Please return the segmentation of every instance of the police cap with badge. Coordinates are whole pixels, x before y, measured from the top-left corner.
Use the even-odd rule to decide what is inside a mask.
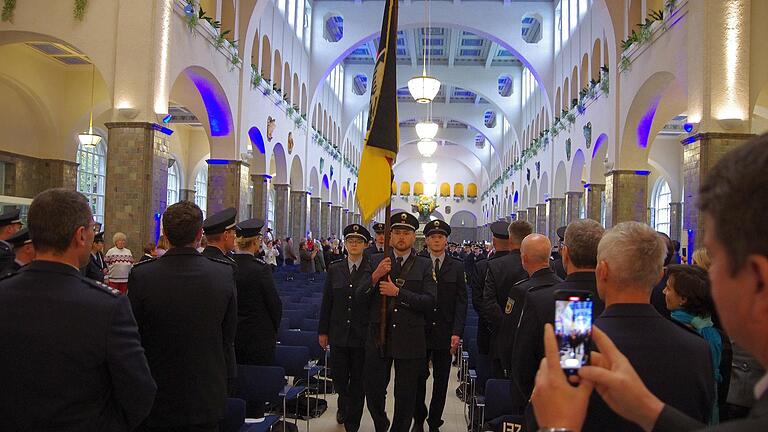
[[[13,235],[5,240],[9,243],[15,248],[21,247],[32,242],[28,228],[23,228]]]
[[[504,240],[509,239],[509,235],[508,231],[509,223],[500,219],[499,221],[493,222],[490,226],[490,230],[493,236],[493,237]]]
[[[0,215],[0,227],[15,224],[21,224],[22,222],[20,218],[20,210],[14,209]]]
[[[104,237],[105,231],[101,231],[97,233],[95,233],[94,238],[94,243],[103,243],[104,241]]]
[[[426,238],[433,234],[442,234],[446,236],[450,235],[451,231],[450,225],[442,220],[437,219],[427,223],[424,228],[424,234]]]
[[[399,229],[410,229],[416,231],[419,227],[419,222],[417,218],[411,214],[406,212],[400,212],[395,214],[390,217],[390,230]]]
[[[362,240],[366,243],[371,240],[371,236],[369,231],[363,226],[359,224],[355,223],[349,225],[344,228],[343,233],[344,239],[346,240],[350,238],[358,238]]]
[[[210,216],[203,221],[203,230],[206,235],[212,235],[224,233],[225,231],[233,229],[236,227],[236,222],[237,210],[231,207]]]
[[[561,242],[564,241],[565,237],[565,234],[567,226],[562,226],[558,228],[557,228],[556,232],[558,237]]]
[[[254,237],[261,235],[261,231],[264,225],[264,221],[260,219],[256,218],[252,218],[241,222],[237,224],[236,229],[236,233],[237,237],[245,238],[249,238]]]
[[[372,228],[375,233],[380,234],[384,233],[386,228],[384,223],[379,222],[372,224]]]

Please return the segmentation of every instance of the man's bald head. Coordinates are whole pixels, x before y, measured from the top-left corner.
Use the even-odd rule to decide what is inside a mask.
[[[550,240],[544,235],[534,233],[529,235],[524,238],[521,244],[521,257],[523,266],[527,272],[531,275],[540,269],[549,267],[549,260],[552,246]]]

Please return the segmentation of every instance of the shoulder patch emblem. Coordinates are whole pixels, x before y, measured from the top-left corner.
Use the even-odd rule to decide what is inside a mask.
[[[505,314],[507,315],[511,314],[512,311],[515,303],[515,300],[511,298],[508,298],[505,309]]]
[[[154,262],[157,258],[153,258],[151,259],[147,259],[143,261],[135,262],[133,265],[133,267],[135,267],[143,265],[150,262]]]
[[[231,266],[232,263],[228,261],[215,257],[206,256],[206,258],[210,260],[218,263],[223,264],[230,266]]]
[[[92,279],[85,277],[80,278],[90,286],[96,288],[113,296],[114,297],[121,295],[120,291],[112,288],[105,284]]]
[[[258,263],[265,265],[267,264],[262,258],[256,257],[253,259]]]

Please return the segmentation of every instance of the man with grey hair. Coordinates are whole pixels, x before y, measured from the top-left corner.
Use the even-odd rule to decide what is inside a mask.
[[[560,252],[567,275],[565,281],[548,287],[534,287],[528,290],[523,311],[516,334],[511,359],[514,377],[527,401],[533,389],[535,375],[541,360],[544,356],[543,333],[545,324],[554,322],[555,303],[553,295],[555,291],[563,289],[570,290],[584,290],[593,294],[593,316],[598,316],[602,313],[604,306],[598,295],[595,278],[595,269],[597,265],[598,247],[605,230],[596,220],[583,219],[572,222],[567,226]]]

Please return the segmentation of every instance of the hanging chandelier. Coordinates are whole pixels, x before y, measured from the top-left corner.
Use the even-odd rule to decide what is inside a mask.
[[[92,82],[89,127],[88,132],[85,132],[78,134],[78,139],[81,145],[85,147],[95,147],[101,142],[102,138],[101,136],[93,133],[93,116],[94,94],[95,70],[95,66],[92,62]]]
[[[420,122],[415,125],[417,136],[421,139],[434,139],[438,131],[439,125],[431,121],[423,121],[425,122]]]
[[[408,88],[411,95],[417,103],[430,103],[437,95],[440,89],[441,84],[439,80],[432,76],[428,75],[427,70],[427,63],[430,52],[429,47],[431,36],[431,24],[429,12],[429,0],[425,0],[425,15],[427,19],[427,25],[425,35],[423,63],[422,74],[411,78],[408,82]]]
[[[418,142],[417,147],[419,152],[423,157],[428,158],[432,156],[435,152],[437,148],[437,142],[431,138],[422,139]]]

